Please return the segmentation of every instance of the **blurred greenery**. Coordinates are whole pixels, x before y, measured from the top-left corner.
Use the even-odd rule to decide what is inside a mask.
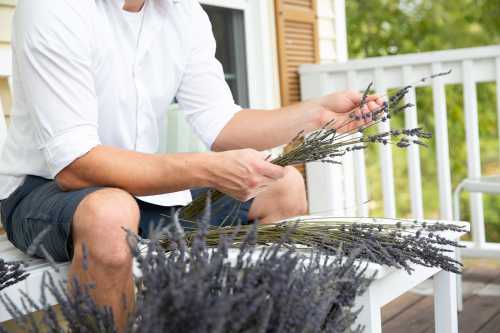
[[[500,1],[496,0],[347,0],[346,4],[348,32],[349,55],[351,59],[380,56],[500,44]],[[480,83],[477,87],[482,171],[484,175],[500,174],[500,154],[495,87],[495,83]],[[467,176],[467,154],[465,138],[462,85],[455,85],[446,87],[452,187],[455,188],[461,180]],[[439,197],[437,185],[436,154],[435,147],[432,143],[428,149],[421,149],[421,162],[425,217],[430,218],[439,218]],[[398,216],[409,216],[411,208],[408,187],[406,151],[393,150]],[[372,215],[383,215],[382,193],[377,149],[369,149],[366,156],[371,198],[370,206]],[[500,241],[500,196],[485,195],[483,199],[487,236],[488,241]],[[417,88],[417,106],[420,124],[427,129],[434,130],[434,117],[432,105],[432,90],[428,88]],[[470,219],[468,195],[463,194],[461,215],[464,220]],[[394,127],[403,127],[403,119],[395,119],[391,122]]]

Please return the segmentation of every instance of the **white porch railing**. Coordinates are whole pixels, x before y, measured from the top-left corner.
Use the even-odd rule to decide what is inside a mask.
[[[451,220],[453,215],[448,136],[448,125],[445,88],[447,84],[463,84],[468,177],[477,178],[481,176],[481,171],[476,84],[482,82],[496,82],[499,121],[498,126],[500,131],[500,46],[485,47],[372,58],[350,61],[339,64],[315,65],[304,65],[300,67],[302,94],[303,99],[313,98],[335,91],[347,89],[363,90],[372,81],[378,94],[385,94],[388,89],[402,87],[432,74],[452,69],[452,73],[447,76],[424,82],[418,86],[432,86],[435,121],[435,136],[440,215],[442,219]],[[347,215],[368,216],[369,212],[365,203],[368,198],[364,154],[362,150],[347,159],[342,166],[317,163],[312,163],[307,166],[308,181],[311,213],[321,212],[336,215]],[[391,146],[379,146],[384,210],[385,217],[396,217],[396,199]],[[409,191],[411,198],[411,211],[414,218],[423,218],[423,204],[419,147],[411,146],[407,151],[408,165]],[[475,193],[470,196],[471,217],[474,247],[482,247],[485,243],[485,233],[483,213],[482,194]],[[417,127],[417,111],[414,107],[405,117],[405,126],[409,128]],[[415,89],[411,89],[406,102],[416,105]],[[389,122],[381,125],[384,129],[391,127]]]

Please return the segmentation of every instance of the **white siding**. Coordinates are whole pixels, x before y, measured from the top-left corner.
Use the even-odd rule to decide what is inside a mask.
[[[0,0],[0,53],[6,49],[10,47],[10,42],[11,26],[12,18],[14,11],[14,2],[12,1]],[[1,77],[1,72],[0,74],[0,103],[2,103],[3,109],[5,113],[5,117],[7,122],[8,122],[9,113],[11,105],[10,93],[8,87],[6,78]],[[1,60],[4,57],[0,57]]]

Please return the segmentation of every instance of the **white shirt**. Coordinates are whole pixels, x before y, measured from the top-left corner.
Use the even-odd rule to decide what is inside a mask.
[[[126,19],[122,9],[123,0],[18,0],[12,38],[13,58],[13,107],[10,129],[0,160],[0,199],[6,198],[21,184],[26,175],[34,175],[52,179],[65,167],[98,145],[107,145],[147,153],[157,153],[159,145],[159,127],[163,126],[165,114],[172,100],[176,98],[189,123],[205,144],[210,147],[222,129],[240,108],[235,104],[224,78],[222,67],[215,57],[215,42],[208,17],[196,0],[147,0],[140,26],[136,32]],[[189,190],[152,197],[146,200],[163,205],[184,205],[191,200]]]

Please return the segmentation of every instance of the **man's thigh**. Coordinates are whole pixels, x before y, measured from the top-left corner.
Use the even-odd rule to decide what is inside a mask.
[[[2,222],[10,241],[19,249],[26,252],[39,234],[48,229],[44,236],[40,240],[40,244],[55,261],[67,261],[71,259],[72,255],[71,223],[75,212],[79,204],[87,195],[100,189],[99,187],[88,188],[76,191],[65,192],[60,189],[55,181],[33,176],[28,176],[23,184],[8,198],[2,201]],[[37,246],[34,253],[36,257],[46,257],[41,248]]]

